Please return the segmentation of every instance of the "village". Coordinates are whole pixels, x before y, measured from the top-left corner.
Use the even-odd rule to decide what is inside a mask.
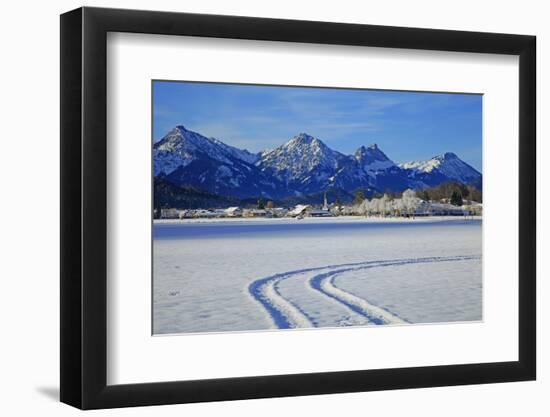
[[[475,201],[451,198],[436,200],[425,200],[418,198],[413,190],[405,190],[400,198],[393,198],[386,194],[378,198],[357,198],[350,204],[343,204],[339,200],[329,203],[325,192],[323,205],[299,204],[292,207],[275,207],[271,200],[266,203],[259,201],[256,207],[240,207],[236,206],[224,208],[194,209],[160,208],[160,213],[155,209],[153,214],[155,219],[189,219],[200,218],[204,219],[211,218],[295,218],[299,220],[308,217],[318,217],[316,218],[344,216],[385,217],[401,217],[410,218],[432,216],[481,216],[483,204]]]

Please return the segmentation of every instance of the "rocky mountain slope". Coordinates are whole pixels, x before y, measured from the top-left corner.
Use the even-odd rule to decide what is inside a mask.
[[[376,144],[361,147],[352,155],[345,155],[330,148],[319,139],[305,133],[301,133],[275,149],[256,154],[230,146],[217,139],[209,138],[181,126],[177,126],[153,146],[154,176],[177,187],[190,188],[225,197],[238,198],[263,197],[273,199],[280,199],[318,194],[330,189],[350,194],[359,189],[364,190],[367,194],[387,191],[400,192],[408,188],[419,189],[436,185],[449,181],[456,181],[481,188],[482,175],[451,151],[424,161],[412,161],[396,165]]]

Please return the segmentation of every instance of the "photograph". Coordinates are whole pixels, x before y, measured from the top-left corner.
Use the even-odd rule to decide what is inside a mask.
[[[483,321],[482,248],[482,95],[478,94],[284,86],[152,80],[153,248],[153,335],[175,334],[467,322]]]
[[[543,2],[464,1],[450,8],[435,0],[375,2],[209,0],[46,2],[5,2],[1,26],[4,129],[2,255],[2,396],[0,416],[81,417],[86,409],[91,417],[287,417],[331,417],[358,412],[379,417],[545,417],[549,415],[550,361],[543,358],[550,344],[550,261],[550,220],[542,208],[550,207],[549,118],[542,115],[540,101],[550,105],[550,23]]]

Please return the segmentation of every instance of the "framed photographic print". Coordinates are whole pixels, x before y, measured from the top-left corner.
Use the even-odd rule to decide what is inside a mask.
[[[536,376],[535,327],[535,38],[531,36],[144,11],[82,8],[61,15],[61,222],[61,401],[85,409],[531,380]]]

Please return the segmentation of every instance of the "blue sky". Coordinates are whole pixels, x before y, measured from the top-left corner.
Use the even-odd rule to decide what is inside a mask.
[[[330,147],[345,154],[352,154],[359,146],[377,143],[389,158],[397,162],[428,159],[449,150],[481,172],[482,164],[482,96],[478,95],[316,88],[153,81],[153,140],[158,141],[177,124],[210,137],[214,137],[230,145],[256,152],[277,147],[302,131],[320,139]]]

